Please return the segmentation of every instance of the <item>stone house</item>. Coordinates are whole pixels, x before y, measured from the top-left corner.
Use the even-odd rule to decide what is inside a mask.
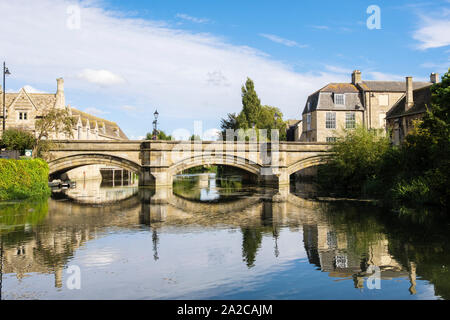
[[[392,142],[396,145],[401,144],[405,137],[414,127],[414,122],[422,118],[430,106],[431,100],[431,85],[439,82],[439,75],[436,73],[432,73],[430,77],[431,84],[421,88],[414,88],[412,78],[413,77],[406,77],[406,93],[401,98],[388,112],[386,116],[386,126],[391,136]]]
[[[286,121],[287,125],[287,129],[286,133],[287,141],[299,141],[302,131],[302,120],[292,119],[290,119]]]
[[[56,93],[35,93],[27,92],[26,87],[22,88],[16,93],[6,93],[5,97],[6,111],[6,129],[14,128],[23,129],[37,135],[35,126],[36,120],[42,117],[49,108],[57,108],[62,109],[66,108],[74,119],[76,124],[73,129],[72,137],[66,136],[62,133],[53,133],[49,139],[91,140],[128,140],[127,136],[116,123],[87,113],[65,105],[64,80],[58,77]],[[102,166],[94,165],[75,169],[69,172],[69,178],[73,179],[86,178],[101,178],[100,169],[105,169]],[[0,112],[1,116],[0,127],[3,127],[3,105],[1,105]],[[1,101],[3,101],[3,92],[0,86],[0,93]],[[0,137],[3,132],[1,131]]]
[[[302,114],[303,122],[303,126],[300,141],[315,142],[330,142],[335,141],[336,137],[343,128],[354,128],[358,123],[369,129],[385,129],[386,125],[385,120],[387,112],[405,95],[406,87],[405,82],[399,81],[368,81],[362,80],[361,73],[358,69],[352,72],[352,79],[351,83],[331,83],[320,89],[309,96],[307,100]],[[413,89],[418,89],[430,86],[432,82],[412,82]]]
[[[66,137],[62,134],[54,133],[51,139],[91,140],[127,140],[127,137],[116,123],[111,121],[106,120],[65,105],[64,80],[60,77],[57,81],[57,90],[55,94],[49,93],[29,93],[25,88],[21,88],[18,93],[6,93],[5,99],[6,105],[6,129],[11,128],[20,128],[35,133],[35,121],[41,117],[50,108],[68,109],[70,115],[75,118],[76,124],[74,127],[72,137]],[[0,125],[3,126],[3,105],[0,109],[1,117]],[[0,95],[4,94],[0,86]]]

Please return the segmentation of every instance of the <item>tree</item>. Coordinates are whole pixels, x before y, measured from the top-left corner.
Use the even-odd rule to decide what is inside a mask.
[[[164,131],[160,130],[159,129],[157,136],[157,140],[174,140],[172,136],[171,135],[167,135]],[[153,140],[153,133],[150,133],[150,132],[146,134],[146,140]]]
[[[45,158],[47,153],[54,144],[52,138],[62,134],[66,138],[73,138],[73,131],[75,124],[75,119],[70,114],[68,109],[49,108],[42,114],[41,118],[37,119],[35,123],[35,128],[36,134],[34,151],[33,153],[35,157],[41,157]]]
[[[237,115],[234,113],[228,113],[226,118],[221,118],[221,123],[222,135],[225,140],[226,136],[226,130],[229,129],[235,130],[240,129],[245,129],[243,130],[254,128],[258,133],[259,129],[267,129],[267,139],[271,140],[271,129],[279,129],[279,140],[286,140],[286,124],[282,119],[282,112],[277,108],[272,106],[262,105],[255,89],[254,82],[248,77],[245,84],[241,89],[242,93],[242,111]]]
[[[241,87],[242,95],[242,105],[243,107],[241,112],[238,117],[238,121],[240,128],[246,129],[248,128],[252,128],[258,121],[261,109],[261,103],[259,98],[255,90],[254,83],[250,78],[247,78],[245,85]]]
[[[188,139],[191,141],[200,141],[202,140],[200,136],[198,135],[194,135],[194,134]]]
[[[408,199],[412,198],[416,198],[416,192],[421,194],[421,199],[427,199],[427,202],[434,203],[443,206],[448,206],[450,197],[450,84],[450,67],[448,72],[443,75],[441,82],[434,84],[431,88],[431,103],[425,116],[417,123],[414,131],[410,134],[406,136],[404,145],[402,148],[405,155],[405,159],[402,180],[397,186],[396,191],[400,191],[400,196]]]
[[[9,129],[4,132],[2,139],[2,142],[8,150],[18,150],[23,154],[25,149],[33,149],[36,143],[35,138],[30,132],[20,129]]]
[[[377,183],[382,170],[380,170],[384,158],[390,147],[390,142],[388,138],[380,132],[369,130],[361,126],[357,126],[356,129],[345,129],[337,141],[332,147],[324,165],[320,166],[318,172],[318,178],[319,186],[323,191],[336,193],[340,196],[357,196],[367,193],[368,188],[372,191],[375,187],[372,186]],[[380,192],[385,189],[379,188]]]

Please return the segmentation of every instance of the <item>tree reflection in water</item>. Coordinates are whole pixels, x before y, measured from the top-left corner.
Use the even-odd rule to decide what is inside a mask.
[[[54,287],[62,289],[63,270],[76,255],[79,248],[116,234],[132,231],[151,234],[152,260],[161,264],[170,255],[180,254],[179,248],[171,246],[169,253],[163,235],[170,235],[181,241],[185,235],[224,230],[241,233],[240,261],[232,259],[222,265],[218,272],[224,272],[233,265],[244,264],[249,274],[268,262],[264,249],[268,241],[273,245],[271,265],[282,264],[291,249],[304,250],[307,261],[332,279],[349,282],[358,290],[362,289],[370,266],[380,266],[382,279],[409,279],[410,284],[408,289],[411,294],[418,293],[417,282],[425,280],[433,284],[435,296],[450,299],[450,265],[448,224],[443,223],[426,225],[408,224],[376,207],[351,203],[336,204],[308,201],[289,194],[280,198],[274,190],[234,186],[225,188],[224,202],[220,202],[223,183],[216,184],[209,182],[199,188],[196,179],[167,190],[139,189],[133,186],[117,188],[100,188],[94,197],[86,198],[82,190],[71,190],[52,199],[32,203],[6,204],[0,206],[1,239],[3,246],[1,275],[3,279],[3,285],[38,274],[52,274],[54,278]],[[220,199],[201,201],[199,189],[210,189],[215,188],[209,192],[219,195]],[[289,232],[301,235],[303,244],[301,249],[298,242],[287,243],[283,240]],[[14,275],[10,277],[5,282],[5,275]],[[294,256],[288,261],[296,261]],[[100,201],[103,194],[105,202]]]

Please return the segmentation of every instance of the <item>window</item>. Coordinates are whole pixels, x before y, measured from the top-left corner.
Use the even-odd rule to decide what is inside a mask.
[[[380,113],[379,116],[379,123],[381,128],[384,128],[385,126],[385,115],[384,113]]]
[[[335,256],[335,264],[336,268],[347,268],[348,266],[348,260],[346,255],[339,255]]]
[[[355,118],[355,113],[353,112],[347,112],[346,114],[346,118],[345,127],[348,129],[354,129],[356,125]]]
[[[337,105],[344,105],[345,103],[345,95],[343,94],[334,94],[334,103]]]
[[[307,126],[307,130],[311,130],[311,114],[307,114],[307,120],[306,118]]]
[[[327,112],[326,115],[326,128],[329,129],[335,129],[336,127],[336,113],[334,112]]]
[[[336,232],[332,231],[328,231],[327,234],[327,244],[329,248],[335,248],[337,245],[337,236]]]
[[[27,112],[19,112],[19,120],[27,120]]]
[[[379,95],[378,98],[378,104],[381,106],[388,106],[389,104],[389,95],[385,94],[381,95]]]
[[[326,137],[326,142],[329,143],[333,143],[337,141],[337,138],[335,137]]]

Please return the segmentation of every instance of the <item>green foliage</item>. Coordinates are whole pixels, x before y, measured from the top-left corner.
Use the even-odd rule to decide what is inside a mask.
[[[167,135],[164,131],[158,129],[157,140],[174,140],[172,136],[171,135]],[[146,136],[145,140],[153,140],[153,133],[150,133],[150,132],[146,134]]]
[[[23,228],[25,225],[32,226],[36,225],[46,217],[48,213],[48,203],[47,199],[42,199],[39,201],[35,201],[31,202],[29,201],[14,203],[0,203],[0,233],[3,234],[15,230],[19,228]]]
[[[45,197],[50,195],[50,190],[48,186],[48,175],[49,169],[47,164],[43,159],[21,160],[12,160],[0,159],[0,200],[16,200],[20,199]]]
[[[198,135],[194,135],[194,134],[188,139],[191,141],[200,141],[202,140],[200,136]]]
[[[222,137],[226,140],[226,130],[229,129],[235,130],[242,129],[236,138],[243,139],[245,136],[248,141],[249,132],[247,130],[255,128],[256,137],[254,138],[271,140],[271,129],[279,129],[279,140],[286,140],[286,124],[282,119],[283,114],[281,112],[278,108],[272,106],[262,105],[255,89],[253,81],[248,77],[244,87],[242,86],[242,111],[237,115],[234,113],[228,113],[226,119],[222,118],[221,121]],[[262,137],[261,129],[267,130],[266,136]]]
[[[415,123],[415,129],[407,135],[401,147],[390,146],[386,138],[375,134],[362,128],[347,132],[333,146],[332,153],[327,163],[319,168],[318,179],[320,190],[346,196],[369,196],[383,198],[385,202],[398,206],[417,207],[431,205],[447,208],[449,204],[450,194],[450,121],[449,117],[450,99],[450,68],[440,82],[431,86],[431,104],[422,120]],[[404,208],[401,212],[409,212]]]
[[[35,148],[33,154],[33,156],[47,158],[47,153],[55,143],[51,140],[55,133],[65,135],[66,138],[73,138],[73,131],[75,124],[75,119],[70,114],[68,109],[49,108],[43,113],[41,118],[35,121],[36,139]]]
[[[369,131],[359,125],[356,129],[345,129],[344,134],[338,138],[336,143],[332,145],[331,155],[327,160],[326,164],[319,167],[318,175],[319,183],[321,190],[335,193],[342,196],[354,194],[360,194],[375,189],[378,184],[376,178],[379,174],[383,157],[389,148],[390,143],[387,137],[375,131]]]
[[[11,150],[18,150],[23,154],[25,149],[33,149],[36,143],[35,138],[30,132],[20,129],[9,129],[4,132],[2,139],[2,144],[5,145],[6,149]]]

